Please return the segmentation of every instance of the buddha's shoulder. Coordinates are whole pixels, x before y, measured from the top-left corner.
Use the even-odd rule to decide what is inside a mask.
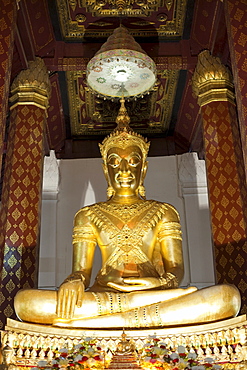
[[[84,223],[88,221],[89,219],[90,214],[93,212],[94,205],[95,204],[83,207],[77,211],[74,217],[74,222],[75,224]]]
[[[165,219],[178,219],[179,221],[179,214],[177,210],[173,205],[169,204],[169,203],[152,200],[147,201],[154,206],[153,207],[163,214]]]
[[[89,218],[92,214],[97,213],[97,212],[100,208],[104,208],[104,205],[108,203],[106,202],[100,202],[98,203],[97,203],[83,207],[76,213],[74,219],[77,220],[82,219],[84,220]]]

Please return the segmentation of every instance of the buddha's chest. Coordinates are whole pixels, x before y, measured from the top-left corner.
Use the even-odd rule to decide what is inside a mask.
[[[131,205],[118,205],[109,203],[99,203],[91,208],[90,220],[94,225],[96,232],[99,245],[101,249],[108,249],[109,247],[111,251],[113,246],[120,248],[124,252],[128,253],[137,246],[141,246],[144,250],[153,244],[157,230],[157,226],[166,211],[166,207],[161,203],[153,201],[144,201]]]

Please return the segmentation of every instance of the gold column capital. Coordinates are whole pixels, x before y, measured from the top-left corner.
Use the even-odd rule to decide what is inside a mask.
[[[194,92],[198,98],[198,104],[201,106],[205,105],[213,101],[230,101],[234,104],[235,97],[234,90],[234,86],[232,82],[232,77],[231,73],[227,67],[222,64],[219,58],[212,56],[208,50],[203,50],[198,56],[198,62],[194,73],[192,79],[192,87]]]
[[[10,97],[11,109],[13,109],[17,105],[35,105],[43,109],[47,110],[49,103],[49,99],[51,95],[51,86],[47,69],[44,62],[40,57],[36,57],[34,61],[29,61],[29,68],[20,72],[18,76],[14,80],[11,87],[11,92],[12,96]]]

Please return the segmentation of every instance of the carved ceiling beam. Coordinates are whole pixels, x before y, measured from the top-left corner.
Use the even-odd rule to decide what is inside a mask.
[[[92,44],[80,43],[66,43],[61,41],[56,43],[54,57],[42,57],[49,71],[75,71],[86,70],[86,66],[89,61],[101,47],[103,43],[94,43],[92,49]],[[177,43],[150,43],[140,44],[143,48],[154,61],[156,64],[157,70],[172,69],[170,70],[182,69],[186,70],[195,68],[197,61],[197,57],[191,56],[190,49],[190,44],[187,40],[183,40]]]
[[[173,56],[169,56],[167,57],[163,56],[161,57],[157,57],[153,58],[154,61],[156,65],[157,71],[170,70],[193,70],[195,67],[197,63],[197,57],[193,57]]]
[[[63,57],[56,60],[53,58],[45,58],[43,59],[45,63],[48,70],[53,71],[81,71],[86,70],[87,65],[90,59],[89,58]],[[197,58],[195,57],[188,58],[180,56],[163,56],[154,58],[153,59],[156,65],[157,71],[170,70],[183,70],[194,69],[197,62]]]
[[[140,42],[136,37],[136,39],[146,53],[151,57],[156,56],[156,55],[161,56],[178,55],[191,56],[191,45],[190,40],[181,40],[178,42],[160,42],[156,41],[150,42]],[[85,57],[92,58],[100,49],[103,43],[103,41],[100,43],[90,42],[70,43],[62,41],[56,41],[55,48],[55,53],[54,55],[70,57]]]
[[[19,30],[20,29],[16,28],[15,39],[15,44],[23,69],[27,69],[28,67],[28,62],[25,51],[23,45],[20,35]]]
[[[224,31],[222,22],[222,18],[224,18],[224,15],[222,11],[223,5],[221,0],[214,1],[196,0],[194,3],[193,17],[192,22],[190,35],[191,47],[192,53],[197,54],[201,51],[207,49],[213,52],[214,48],[216,45],[217,39],[221,44],[225,42],[225,38],[220,40],[217,38],[222,37]]]
[[[26,59],[27,60],[34,60],[35,56],[35,50],[31,36],[31,32],[30,25],[28,21],[28,16],[26,10],[25,5],[23,1],[19,1],[19,7],[17,19],[17,35],[15,41],[18,52],[20,52],[20,48],[22,48],[22,52],[26,55],[22,57]],[[26,66],[22,69],[27,68]],[[21,46],[18,44],[22,44]]]

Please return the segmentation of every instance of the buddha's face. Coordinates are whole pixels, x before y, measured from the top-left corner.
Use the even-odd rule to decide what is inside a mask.
[[[114,147],[109,150],[107,154],[106,165],[106,170],[110,184],[113,188],[116,194],[123,194],[130,195],[135,194],[140,184],[143,179],[145,174],[143,160],[143,155],[141,150],[138,146],[132,145],[123,149],[118,147]]]

